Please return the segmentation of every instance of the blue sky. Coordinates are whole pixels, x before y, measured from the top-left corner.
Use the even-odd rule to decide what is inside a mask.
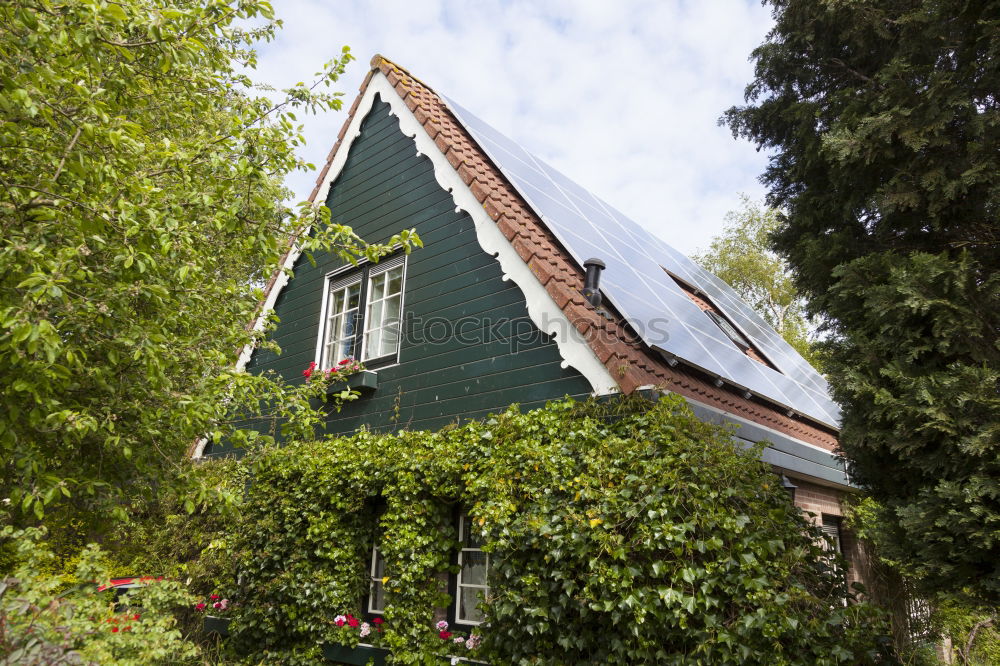
[[[727,107],[742,102],[743,88],[753,75],[748,53],[762,41],[771,24],[769,11],[758,3],[739,0],[668,1],[588,0],[485,1],[411,0],[345,1],[283,0],[274,4],[285,25],[277,40],[261,49],[257,78],[280,87],[308,79],[346,43],[357,58],[338,87],[345,93],[344,111],[303,118],[307,145],[301,155],[320,165],[331,147],[374,53],[381,53],[512,138],[685,253],[703,249],[721,229],[726,212],[737,207],[739,192],[761,198],[764,188],[756,181],[767,160],[750,143],[734,140],[727,128],[717,126],[717,119]],[[300,200],[309,194],[315,175],[299,173],[290,183]]]

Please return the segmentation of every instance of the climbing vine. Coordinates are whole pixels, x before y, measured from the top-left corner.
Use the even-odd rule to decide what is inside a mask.
[[[386,566],[384,623],[366,628],[367,637],[391,649],[394,663],[433,663],[453,651],[437,623],[451,602],[445,576],[456,572],[457,510],[466,511],[491,556],[490,600],[482,606],[487,618],[473,656],[497,664],[714,663],[825,664],[882,662],[882,617],[866,603],[842,603],[851,596],[841,566],[832,566],[818,534],[793,507],[757,451],[741,450],[725,429],[699,421],[678,398],[666,397],[655,404],[637,399],[582,404],[567,399],[525,414],[513,408],[490,419],[436,432],[361,433],[257,451],[242,462],[251,480],[231,542],[235,572],[232,594],[244,609],[232,625],[236,648],[276,661],[305,663],[317,659],[324,643],[357,644],[359,631],[344,631],[344,619],[359,617],[368,588],[371,547],[376,537]]]

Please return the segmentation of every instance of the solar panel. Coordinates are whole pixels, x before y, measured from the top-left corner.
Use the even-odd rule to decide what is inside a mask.
[[[586,259],[596,256],[607,264],[601,278],[601,291],[651,348],[679,358],[730,383],[835,427],[839,421],[839,409],[829,396],[827,382],[725,283],[603,201],[486,124],[455,102],[445,98],[453,113],[581,267]],[[748,357],[681,289],[667,271],[706,294],[734,325],[778,370],[770,368]]]

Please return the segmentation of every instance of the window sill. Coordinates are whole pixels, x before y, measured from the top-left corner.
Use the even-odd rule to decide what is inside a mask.
[[[364,370],[348,377],[345,382],[339,382],[331,383],[327,388],[327,395],[336,394],[346,389],[356,390],[362,393],[372,392],[376,390],[378,386],[378,372],[370,370]]]

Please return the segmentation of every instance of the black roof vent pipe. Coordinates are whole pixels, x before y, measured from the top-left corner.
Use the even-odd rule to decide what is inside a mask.
[[[595,258],[589,258],[583,264],[586,271],[584,288],[581,292],[589,303],[595,308],[599,308],[602,301],[599,285],[601,272],[607,267],[604,262]]]

